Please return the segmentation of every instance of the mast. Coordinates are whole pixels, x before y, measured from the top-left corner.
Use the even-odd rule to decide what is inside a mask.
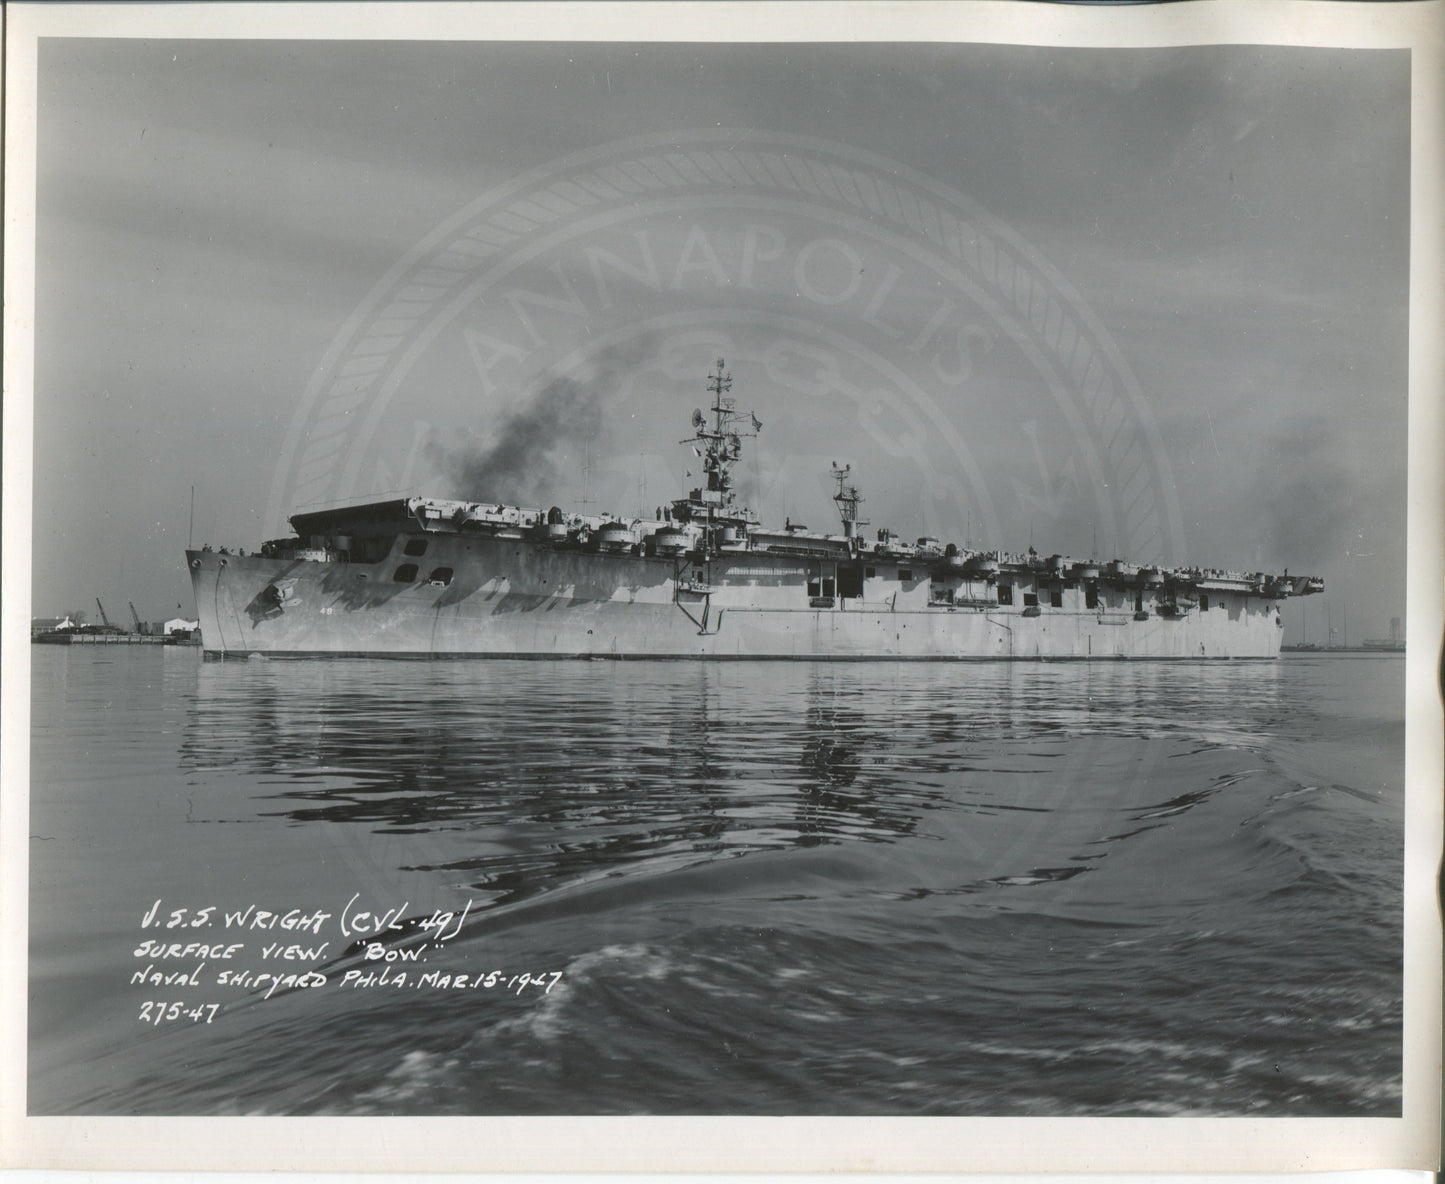
[[[845,538],[852,540],[856,538],[856,529],[858,525],[866,525],[866,521],[858,519],[858,507],[864,500],[856,486],[844,484],[851,470],[851,463],[840,467],[834,461],[831,466],[831,475],[838,485],[838,490],[832,497],[838,507]]]
[[[584,439],[584,460],[582,472],[583,481],[580,503],[580,512],[584,517],[588,512],[588,507],[595,500],[589,497],[591,469],[590,456],[590,439]]]
[[[693,491],[692,502],[703,504],[710,519],[713,508],[724,509],[734,504],[732,466],[741,456],[741,439],[757,436],[763,425],[754,413],[736,410],[734,399],[728,394],[732,385],[732,376],[725,368],[725,360],[718,358],[715,372],[708,376],[708,389],[714,396],[711,408],[711,424],[700,408],[692,413],[693,438],[681,442],[692,444],[695,452],[703,461],[706,478],[706,487]]]

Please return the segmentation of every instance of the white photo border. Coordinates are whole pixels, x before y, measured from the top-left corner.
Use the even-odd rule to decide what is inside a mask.
[[[33,1169],[470,1172],[484,1163],[489,1172],[1178,1172],[1430,1169],[1439,1163],[1441,945],[1435,880],[1441,852],[1442,726],[1438,685],[1441,648],[1445,422],[1442,418],[1442,276],[1445,8],[1438,0],[1393,4],[1234,0],[1116,8],[1006,3],[598,3],[395,4],[8,4],[6,34],[3,676],[3,792],[0,797],[0,1016],[7,1053],[0,1071],[0,1167]],[[1236,44],[1410,49],[1412,56],[1411,302],[1408,509],[1404,1084],[1402,1118],[1191,1118],[416,1118],[404,1119],[27,1117],[25,1109],[30,580],[37,85],[39,39],[70,36],[144,38],[269,38],[393,40],[958,41],[1057,46],[1171,46]]]

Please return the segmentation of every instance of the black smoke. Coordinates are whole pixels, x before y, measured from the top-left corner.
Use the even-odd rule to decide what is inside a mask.
[[[449,496],[478,502],[529,503],[542,499],[558,502],[579,484],[585,443],[596,443],[604,423],[603,408],[624,377],[640,363],[646,351],[643,342],[629,348],[608,350],[593,360],[592,373],[583,380],[561,375],[551,381],[526,406],[483,433],[468,429],[459,434],[434,429],[427,443],[427,457],[443,476]]]

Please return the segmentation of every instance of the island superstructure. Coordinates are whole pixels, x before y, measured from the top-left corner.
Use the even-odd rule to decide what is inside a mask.
[[[840,533],[766,527],[737,497],[732,475],[745,441],[763,428],[755,413],[737,410],[723,360],[709,377],[710,413],[694,410],[691,444],[703,462],[702,484],[645,519],[416,496],[295,514],[290,521],[296,535],[264,543],[258,552],[186,551],[207,657],[292,656],[898,659],[1273,659],[1281,649],[1280,601],[1324,590],[1319,578],[1225,571],[973,549],[924,537],[908,542],[885,528],[866,538],[850,467],[833,466]]]

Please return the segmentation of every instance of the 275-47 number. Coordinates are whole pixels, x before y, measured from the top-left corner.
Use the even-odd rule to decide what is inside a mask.
[[[166,1023],[187,1019],[193,1022],[203,1022],[210,1024],[220,1009],[220,1004],[216,1003],[199,1005],[189,1008],[182,1002],[147,1001],[142,1003],[138,1019],[142,1022],[149,1022],[156,1026]]]

